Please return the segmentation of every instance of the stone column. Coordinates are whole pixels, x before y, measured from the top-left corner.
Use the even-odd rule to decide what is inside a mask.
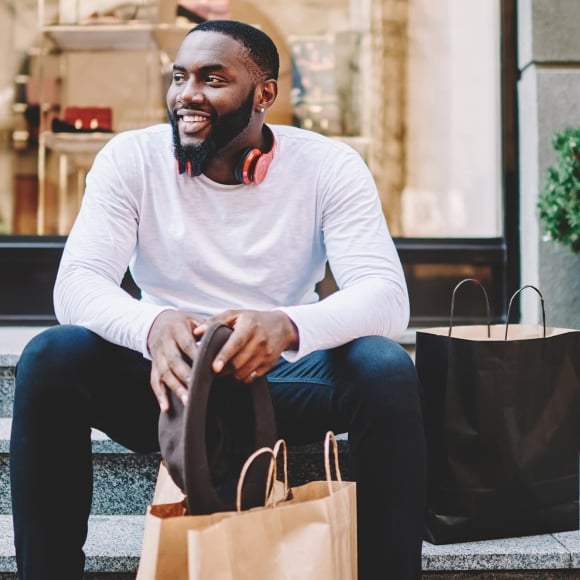
[[[519,109],[521,284],[533,284],[539,288],[545,298],[547,325],[580,329],[580,256],[576,256],[567,248],[545,240],[538,220],[536,206],[538,195],[543,186],[547,168],[556,162],[556,154],[550,145],[553,134],[568,126],[580,126],[580,36],[577,31],[580,24],[580,2],[576,0],[518,0],[518,47],[521,78],[518,88]],[[535,324],[541,317],[535,292],[522,294],[522,322]]]

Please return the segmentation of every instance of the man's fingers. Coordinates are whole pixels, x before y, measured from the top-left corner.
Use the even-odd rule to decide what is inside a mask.
[[[233,328],[233,332],[217,354],[212,364],[212,368],[215,373],[227,372],[231,371],[236,379],[249,383],[253,380],[251,375],[252,371],[262,375],[270,369],[278,358],[281,352],[278,346],[280,342],[279,331],[280,324],[272,313],[253,311],[228,310],[208,319],[194,330],[197,339],[212,325],[218,323],[227,324]]]
[[[187,403],[188,392],[181,381],[177,379],[174,375],[169,376],[163,381],[165,388],[170,389],[180,400],[184,407]]]
[[[258,365],[253,370],[248,373],[244,381],[249,384],[253,382],[260,377],[264,376],[268,371],[270,369],[262,365]],[[241,374],[244,372],[242,370]]]
[[[188,395],[188,391],[180,384],[182,383],[176,383],[176,384],[172,389],[184,406],[187,405]]]
[[[178,364],[183,360],[182,354],[185,354],[189,360],[188,365],[194,360],[197,347],[197,339],[193,333],[195,329],[191,327],[188,328],[182,328],[177,332],[175,334],[173,338],[174,346],[172,349],[173,355],[170,363],[171,365]],[[183,369],[177,369],[181,371],[178,375],[183,376]]]
[[[168,412],[170,404],[167,394],[167,389],[171,389],[181,401],[183,405],[187,405],[187,399],[188,393],[187,389],[184,385],[186,381],[183,381],[173,373],[171,369],[168,368],[160,374],[152,372],[151,385],[153,391],[157,399],[162,412]]]
[[[214,372],[219,373],[228,365],[233,369],[234,375],[239,379],[239,371],[248,361],[254,354],[251,344],[251,336],[241,328],[236,327],[216,356],[212,365]]]
[[[168,411],[170,406],[170,398],[168,394],[168,390],[172,391],[181,401],[185,405],[187,401],[187,388],[191,377],[192,365],[197,353],[197,339],[193,333],[198,323],[203,323],[203,319],[181,311],[167,310],[158,316],[151,327],[148,339],[148,347],[152,358],[151,387],[158,402],[162,413]]]
[[[237,315],[239,311],[231,310],[227,310],[212,317],[203,321],[203,322],[197,325],[193,332],[194,336],[199,340],[207,330],[214,324],[219,323],[228,325],[233,327],[236,321]]]
[[[250,384],[256,377],[265,375],[274,364],[266,355],[266,351],[258,340],[254,339],[247,342],[244,346],[231,360],[229,364],[236,379]]]
[[[151,379],[150,384],[156,398],[158,402],[161,412],[167,412],[170,406],[165,387],[159,378],[156,372],[152,371]]]

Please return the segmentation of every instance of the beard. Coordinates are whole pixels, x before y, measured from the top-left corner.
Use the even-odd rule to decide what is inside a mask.
[[[178,162],[180,172],[190,165],[192,176],[197,176],[204,172],[208,164],[223,147],[227,145],[245,129],[249,124],[253,108],[254,91],[251,89],[246,99],[238,108],[221,116],[216,119],[208,136],[200,143],[196,145],[182,145],[178,125],[178,117],[170,113],[170,122],[173,134],[174,154]]]

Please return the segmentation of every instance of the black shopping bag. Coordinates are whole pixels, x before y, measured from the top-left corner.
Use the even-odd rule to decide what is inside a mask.
[[[430,543],[440,544],[575,530],[579,524],[578,454],[580,446],[580,330],[546,327],[543,297],[537,288],[525,285],[512,296],[506,324],[489,325],[489,305],[484,288],[476,280],[468,279],[459,283],[452,294],[450,327],[422,329],[416,333],[416,367],[424,390],[425,404],[424,414],[429,460],[426,538]],[[454,293],[467,281],[479,284],[484,293],[488,316],[488,325],[453,326]],[[514,298],[527,287],[538,292],[542,307],[543,325],[509,324],[509,312]]]

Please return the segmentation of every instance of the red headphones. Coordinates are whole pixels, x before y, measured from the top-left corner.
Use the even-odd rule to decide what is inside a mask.
[[[240,159],[234,171],[234,175],[239,183],[248,184],[254,183],[259,184],[265,179],[268,169],[274,156],[275,146],[275,140],[272,134],[272,146],[268,152],[263,152],[257,148],[248,148],[243,151]]]
[[[234,170],[234,175],[239,184],[260,184],[265,178],[269,167],[274,157],[276,143],[275,136],[269,128],[264,125],[264,132],[267,133],[271,141],[272,145],[269,151],[263,153],[260,149],[250,147],[243,150],[239,160]],[[178,173],[186,173],[192,177],[191,163],[187,162],[183,168],[178,161]]]

